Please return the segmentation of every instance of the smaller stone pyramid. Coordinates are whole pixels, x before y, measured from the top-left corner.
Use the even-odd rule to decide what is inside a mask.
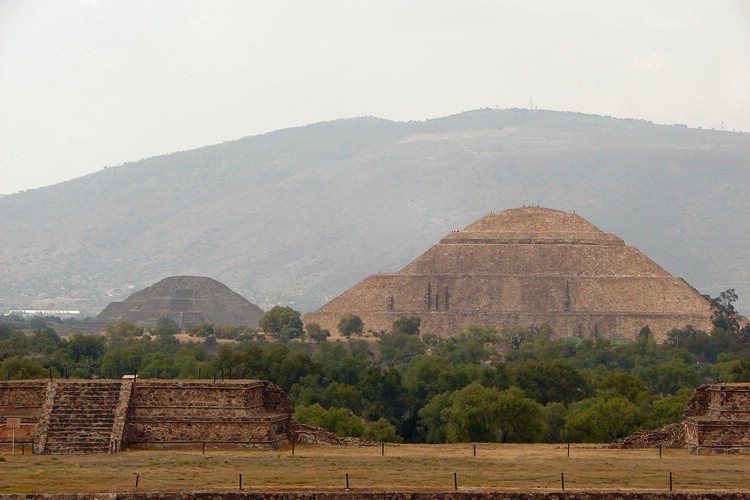
[[[112,323],[122,320],[127,320],[143,326],[154,326],[160,317],[172,318],[180,327],[189,327],[204,323],[219,325],[225,325],[257,327],[259,319],[263,314],[263,310],[223,284],[211,278],[192,276],[175,276],[166,278],[147,288],[131,295],[125,301],[110,303],[97,317],[97,322]]]
[[[399,272],[372,275],[316,311],[302,317],[306,323],[315,322],[334,333],[341,315],[356,314],[362,318],[366,330],[389,330],[395,318],[402,316],[420,316],[422,321],[422,332],[446,336],[456,334],[473,325],[501,328],[513,326],[529,327],[548,323],[559,337],[614,337],[635,338],[642,327],[649,326],[657,341],[663,341],[670,330],[688,325],[710,329],[710,307],[708,299],[684,281],[671,275],[635,248],[627,246],[617,236],[605,233],[578,215],[544,208],[518,208],[490,214],[460,231],[454,231]]]

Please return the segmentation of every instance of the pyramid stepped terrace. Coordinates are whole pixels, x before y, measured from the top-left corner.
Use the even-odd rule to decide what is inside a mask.
[[[657,341],[664,341],[669,331],[690,324],[701,329],[710,329],[710,301],[683,280],[673,276],[634,247],[626,246],[619,237],[602,231],[578,215],[545,208],[517,208],[489,214],[462,230],[452,232],[399,272],[372,275],[334,299],[317,311],[303,316],[305,323],[315,322],[334,333],[341,315],[356,314],[362,318],[365,330],[389,330],[394,319],[404,316],[420,316],[422,332],[449,336],[459,333],[471,325],[500,328],[515,326],[528,327],[549,324],[557,337],[612,337],[635,338],[643,327],[649,326]]]

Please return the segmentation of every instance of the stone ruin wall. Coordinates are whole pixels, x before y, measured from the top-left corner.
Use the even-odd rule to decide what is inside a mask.
[[[200,382],[150,381],[146,383],[139,382],[134,384],[123,441],[126,445],[142,447],[162,447],[175,444],[204,443],[234,444],[257,448],[276,447],[288,443],[287,430],[291,420],[291,404],[286,404],[276,391],[272,390],[269,383],[262,381],[236,383],[231,381],[222,383]]]
[[[736,383],[734,384],[718,384],[701,387],[689,405],[684,421],[685,429],[685,441],[689,450],[694,453],[750,453],[750,383]]]
[[[750,454],[750,382],[704,385],[697,388],[687,405],[682,421],[656,430],[642,430],[611,444],[609,448],[627,448],[631,449],[657,447],[661,446],[670,448],[685,447],[693,454],[745,453]]]
[[[251,448],[272,449],[289,443],[292,411],[291,402],[280,388],[266,381],[174,381],[139,380],[134,384],[124,380],[115,412],[123,418],[115,418],[114,425],[123,427],[122,444],[136,447],[159,448],[188,444],[212,443],[242,446]],[[0,442],[10,443],[13,438],[13,431],[7,424],[7,418],[21,418],[21,428],[15,430],[15,442],[34,442],[38,433],[45,434],[44,408],[52,405],[50,398],[60,384],[73,384],[77,382],[56,380],[52,382],[44,381],[14,381],[0,382]],[[44,448],[42,438],[38,447]]]
[[[11,442],[15,433],[15,442],[32,442],[36,433],[38,422],[41,415],[46,396],[48,383],[44,381],[23,381],[21,382],[0,382],[0,442]],[[14,430],[7,423],[7,418],[20,418],[20,428]]]

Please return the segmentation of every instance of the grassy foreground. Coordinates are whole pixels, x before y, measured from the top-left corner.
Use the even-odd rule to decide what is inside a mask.
[[[12,453],[4,445],[0,453],[0,493],[29,493],[124,492],[136,490],[136,476],[139,491],[230,491],[239,489],[239,474],[245,491],[328,491],[345,490],[347,473],[351,491],[452,491],[455,472],[459,491],[560,491],[563,473],[566,490],[581,491],[668,491],[671,471],[674,491],[750,491],[750,456],[740,455],[695,456],[681,449],[664,450],[660,460],[658,449],[638,450],[612,450],[592,445],[571,445],[569,458],[566,445],[508,445],[476,444],[476,458],[473,444],[447,445],[387,445],[382,456],[380,447],[349,447],[296,445],[293,456],[291,447],[275,452],[207,448],[204,455],[199,444],[194,450],[151,451],[131,450],[112,455],[55,456]]]

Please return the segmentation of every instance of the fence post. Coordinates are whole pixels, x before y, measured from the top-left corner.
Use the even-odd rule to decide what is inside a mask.
[[[473,456],[476,457],[476,444],[474,444],[473,447]]]
[[[673,482],[672,473],[670,470],[669,475],[669,491],[671,492],[673,489]]]
[[[295,454],[295,444],[293,440],[292,445],[292,456],[296,455]]]
[[[567,457],[570,457],[570,443],[567,443]]]
[[[242,490],[242,475],[243,474],[239,473],[239,489]]]
[[[202,453],[204,456],[205,452],[205,441],[203,441],[202,444]]]
[[[457,474],[458,473],[454,472],[454,490],[458,491],[457,490]]]
[[[561,483],[562,491],[565,491],[565,486],[564,473],[561,472]]]
[[[659,458],[662,459],[662,444],[660,444],[659,447]]]
[[[136,478],[135,487],[137,490],[139,483],[139,474],[136,474]]]
[[[384,454],[384,443],[381,443],[381,456],[385,455]]]
[[[350,474],[346,473],[346,488],[348,491],[349,487],[349,475]]]

